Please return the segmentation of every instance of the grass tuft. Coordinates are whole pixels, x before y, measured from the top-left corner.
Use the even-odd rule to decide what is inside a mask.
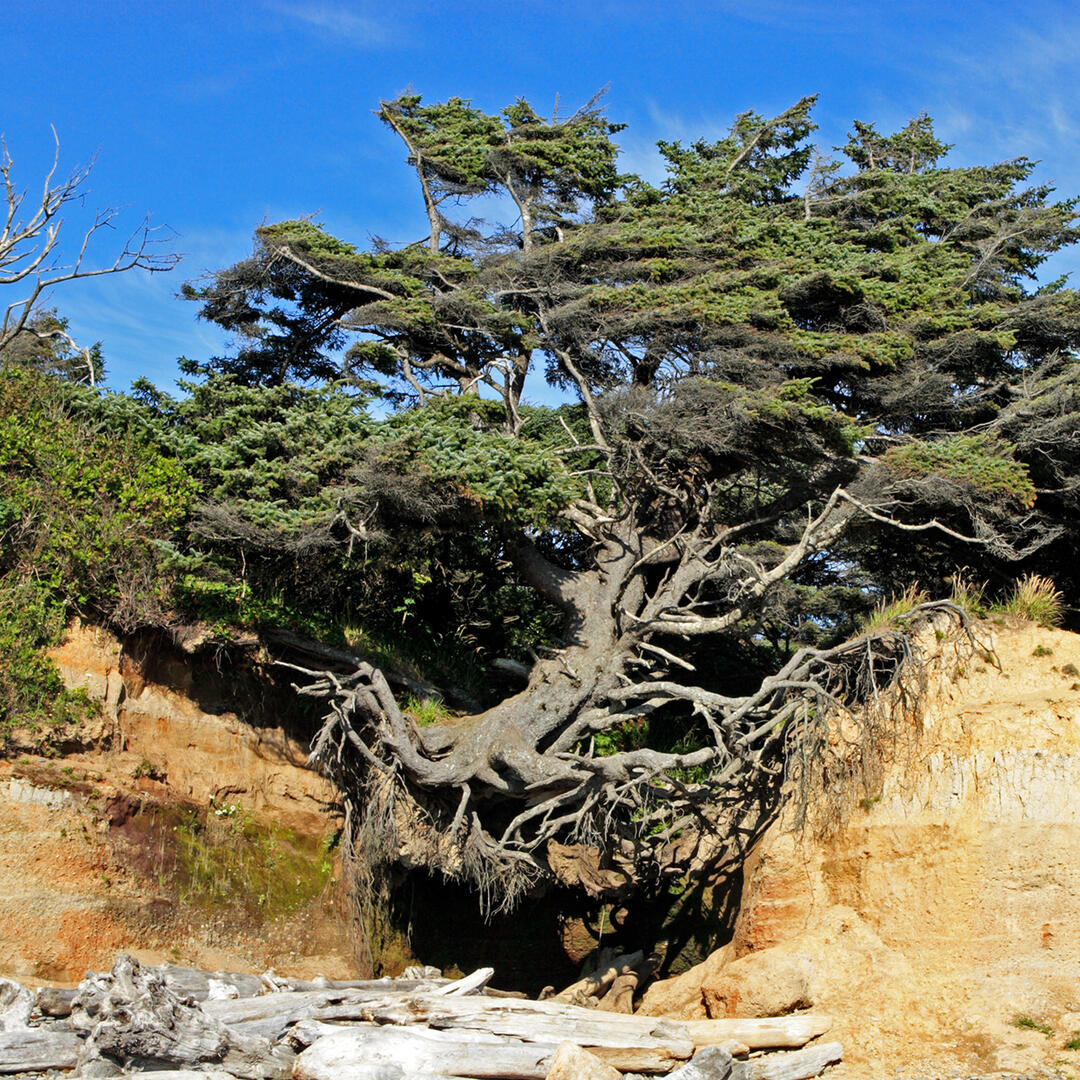
[[[1038,1021],[1027,1015],[1018,1015],[1013,1022],[1015,1027],[1022,1029],[1038,1031],[1049,1037],[1055,1034],[1054,1029],[1048,1025]]]
[[[969,578],[962,571],[953,574],[951,578],[951,601],[972,618],[982,618],[988,613],[988,607],[985,597],[986,587],[986,582],[977,582]]]
[[[418,726],[423,727],[454,720],[455,715],[440,698],[411,694],[407,694],[403,703],[403,711],[412,717]]]
[[[902,592],[888,600],[882,599],[864,619],[862,625],[863,632],[868,632],[883,629],[891,625],[899,618],[907,614],[919,605],[926,602],[929,598],[927,593],[919,587],[917,583],[913,583]]]
[[[1019,580],[1006,600],[1001,605],[995,605],[995,611],[1029,620],[1045,627],[1053,627],[1059,625],[1063,618],[1063,596],[1050,578],[1035,574],[1030,574]]]

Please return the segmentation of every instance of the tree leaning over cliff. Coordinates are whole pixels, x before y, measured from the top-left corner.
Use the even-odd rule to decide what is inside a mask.
[[[209,366],[250,385],[339,376],[376,382],[399,411],[386,425],[386,459],[461,511],[452,527],[489,536],[506,579],[525,584],[563,615],[560,639],[532,656],[520,690],[480,713],[422,727],[400,706],[380,669],[366,662],[312,676],[304,691],[330,704],[315,754],[347,783],[359,842],[392,860],[408,822],[413,858],[476,883],[492,905],[507,905],[548,872],[550,843],[593,844],[637,878],[683,872],[695,841],[711,832],[737,845],[796,757],[821,750],[824,712],[869,697],[906,654],[906,636],[888,629],[845,643],[843,599],[944,561],[1032,559],[1049,544],[1072,543],[1059,514],[1074,487],[1078,431],[1073,353],[1080,339],[1080,297],[1061,282],[1037,288],[1034,275],[1048,255],[1076,241],[1075,201],[1053,202],[1048,186],[1029,186],[1031,161],[951,169],[926,116],[890,136],[857,122],[838,162],[823,160],[809,144],[811,98],[770,119],[746,112],[718,143],[660,143],[669,176],[659,188],[617,173],[613,127],[595,102],[569,117],[542,118],[523,100],[492,116],[459,99],[429,106],[413,95],[382,104],[380,116],[406,143],[431,233],[411,246],[362,251],[304,219],[259,228],[255,254],[196,291],[204,315],[242,335],[240,353]],[[408,524],[408,515],[376,490],[349,492],[349,542]],[[540,376],[574,400],[554,411],[530,407],[525,395]],[[513,221],[490,226],[467,217],[470,199],[493,196]]]

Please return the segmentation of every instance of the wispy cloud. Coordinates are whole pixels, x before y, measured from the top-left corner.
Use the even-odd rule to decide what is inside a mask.
[[[343,4],[314,0],[307,2],[288,2],[284,0],[272,0],[266,5],[269,10],[300,23],[310,31],[326,39],[364,48],[380,48],[391,44],[391,36],[388,26],[383,22],[369,17]]]

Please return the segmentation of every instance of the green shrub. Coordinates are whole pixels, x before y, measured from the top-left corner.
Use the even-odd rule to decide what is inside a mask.
[[[169,600],[168,582],[161,571],[158,543],[172,534],[186,516],[194,489],[181,467],[132,434],[116,434],[86,417],[84,407],[94,396],[45,373],[9,368],[0,369],[0,635],[0,735],[16,726],[41,729],[79,719],[91,707],[85,696],[65,691],[55,668],[40,650],[59,641],[70,618],[78,614],[122,628],[161,619]]]

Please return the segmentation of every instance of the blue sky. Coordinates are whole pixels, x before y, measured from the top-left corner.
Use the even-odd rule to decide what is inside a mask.
[[[819,93],[817,142],[827,147],[840,142],[854,117],[891,130],[924,109],[932,115],[957,164],[1025,155],[1042,160],[1036,179],[1055,182],[1062,196],[1080,192],[1080,7],[1046,0],[1019,5],[997,0],[798,3],[787,0],[671,0],[580,3],[368,0],[138,0],[2,0],[0,38],[5,43],[0,122],[20,183],[35,188],[51,157],[53,124],[62,142],[62,167],[68,170],[97,156],[84,208],[75,207],[64,228],[73,240],[83,223],[78,214],[115,204],[122,224],[134,229],[146,212],[172,232],[171,246],[185,258],[170,275],[126,275],[57,289],[53,299],[81,341],[102,340],[113,386],[124,388],[140,374],[168,386],[181,353],[197,360],[224,349],[224,336],[197,320],[195,305],[174,298],[182,283],[248,255],[253,229],[262,222],[315,213],[338,236],[362,244],[371,234],[406,243],[424,235],[424,217],[400,147],[372,114],[378,102],[410,88],[430,99],[464,95],[492,112],[522,95],[543,112],[582,104],[605,85],[609,117],[625,123],[623,167],[658,179],[655,140],[717,137],[746,108],[773,115],[807,93]],[[1080,256],[1069,252],[1056,259],[1054,273],[1080,270]],[[109,259],[124,236],[115,233],[98,244],[99,261]]]

